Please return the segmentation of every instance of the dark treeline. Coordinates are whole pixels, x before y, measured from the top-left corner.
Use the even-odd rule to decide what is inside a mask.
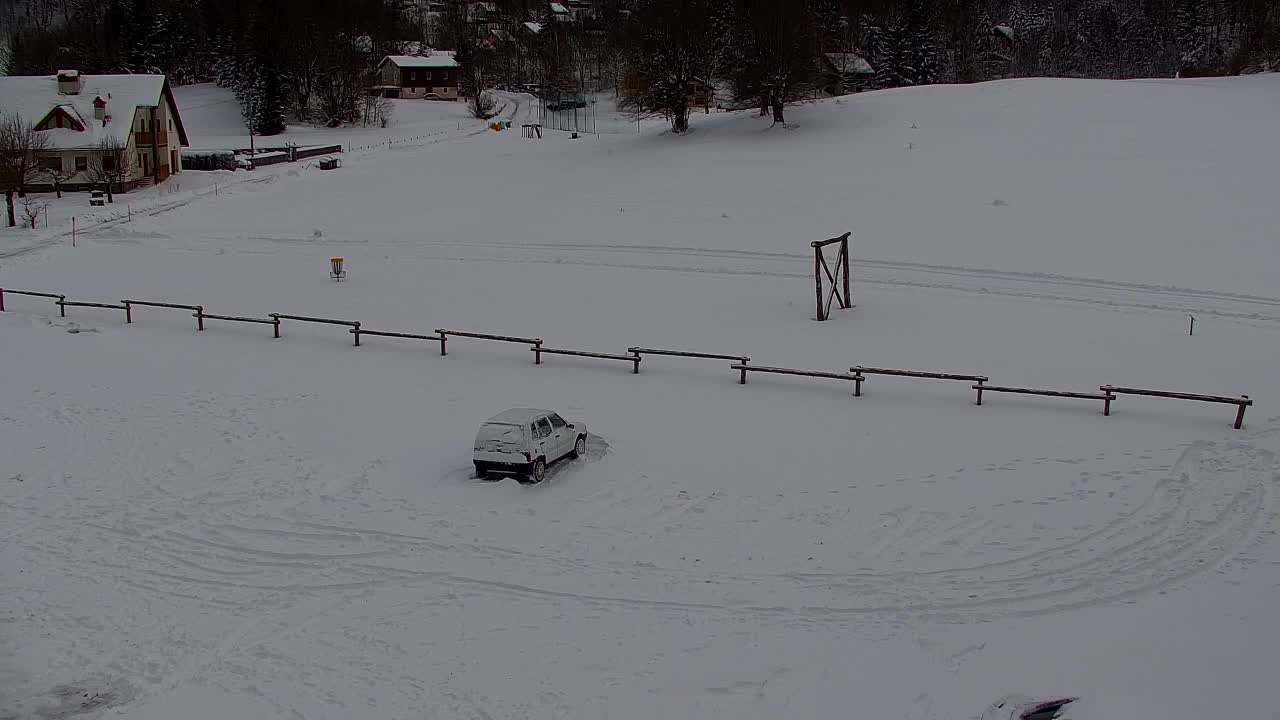
[[[757,109],[782,122],[785,105],[813,97],[819,91],[842,92],[851,77],[861,87],[887,87],[1033,76],[1114,78],[1233,74],[1280,69],[1280,0],[579,0],[563,3],[572,13],[532,0],[453,2],[418,0],[11,0],[0,11],[5,47],[4,66],[10,74],[46,74],[65,67],[90,72],[162,72],[178,84],[215,80],[235,89],[247,122],[263,135],[280,131],[288,117],[307,122],[335,124],[385,119],[386,104],[368,95],[372,69],[384,54],[424,52],[428,48],[456,50],[463,65],[463,94],[478,100],[488,88],[536,84],[546,92],[569,93],[613,87],[635,110],[669,117],[676,132],[686,129],[691,105],[708,101],[690,88],[714,86],[718,104]]]

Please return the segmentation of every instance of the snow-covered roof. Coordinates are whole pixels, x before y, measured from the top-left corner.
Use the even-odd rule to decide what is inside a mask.
[[[38,125],[57,108],[61,108],[67,115],[83,125],[84,130],[57,127],[41,132],[48,137],[50,149],[93,149],[106,139],[127,144],[137,107],[159,107],[167,95],[170,101],[181,144],[186,147],[189,143],[165,76],[161,75],[96,75],[80,74],[73,70],[62,70],[56,75],[0,77],[0,106],[17,113],[32,126]],[[80,92],[73,95],[59,94],[58,75],[80,77]],[[95,120],[94,102],[97,97],[103,99],[108,122]]]
[[[549,4],[551,12],[555,14],[569,14],[569,10],[563,5],[559,3],[553,2]]]
[[[538,34],[542,32],[543,28],[542,24],[535,22],[529,21],[531,22],[524,22],[523,24],[524,28],[533,33]]]
[[[513,408],[490,418],[486,423],[509,424],[526,424],[541,416],[549,413],[551,411],[529,408]]]
[[[425,56],[393,55],[388,55],[379,63],[379,67],[386,63],[391,62],[399,67],[415,69],[430,68],[461,68],[460,64],[457,62],[453,51],[434,51],[431,55]]]
[[[837,71],[848,74],[874,74],[874,71],[869,62],[862,57],[854,53],[830,52],[832,53],[824,53],[826,57]]]

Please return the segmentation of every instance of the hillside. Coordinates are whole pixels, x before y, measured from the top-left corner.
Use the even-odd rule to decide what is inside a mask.
[[[968,384],[872,376],[857,399],[846,382],[752,375],[743,387],[728,363],[646,357],[637,376],[622,362],[551,355],[535,366],[528,347],[452,337],[443,358],[438,343],[367,336],[356,349],[346,328],[285,321],[278,340],[269,326],[210,321],[202,334],[187,311],[70,308],[65,319],[48,300],[7,295],[0,323],[0,451],[9,485],[0,509],[6,631],[0,638],[0,717],[253,718],[975,718],[1006,694],[1082,697],[1068,718],[1264,716],[1268,710],[1280,575],[1280,413],[1277,205],[1271,198],[1280,75],[1218,80],[1132,82],[1031,80],[871,92],[793,109],[787,129],[750,115],[696,115],[685,137],[657,130],[577,138],[455,131],[435,143],[347,155],[336,172],[306,167],[87,230],[74,248],[61,241],[0,264],[0,287],[65,292],[70,300],[169,300],[232,316],[288,313],[360,320],[363,328],[428,334],[438,328],[540,337],[548,346],[619,354],[636,345],[750,355],[752,364],[842,372],[855,365],[984,374],[995,384],[1095,391],[1102,383],[1252,397],[1243,430],[1230,429],[1235,407],[1123,396],[1105,418],[1097,401],[989,395],[978,408]],[[480,421],[509,407],[551,407],[592,430],[590,451],[537,487],[471,477],[472,438]],[[814,323],[811,240],[853,232],[853,308]],[[344,257],[350,277],[338,284],[326,275],[332,255]]]

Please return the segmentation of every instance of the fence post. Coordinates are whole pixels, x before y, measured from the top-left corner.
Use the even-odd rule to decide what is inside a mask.
[[[197,305],[197,311],[195,316],[198,322],[198,331],[204,331],[204,324],[203,305]]]
[[[361,326],[359,322],[355,322],[353,330],[354,340],[354,346],[359,347],[360,345],[360,328]]]
[[[855,384],[855,388],[854,397],[861,397],[861,385],[865,378],[860,372],[855,372],[854,377]]]
[[[822,267],[822,251],[820,247],[815,246],[815,265],[816,299],[816,320],[821,321],[825,320],[823,309],[823,296],[821,275]]]
[[[1115,396],[1109,391],[1104,393],[1104,416],[1109,416],[1111,403]]]
[[[0,288],[0,312],[5,311],[4,302],[3,288]]]
[[[983,382],[978,380],[974,387],[977,393],[976,405],[981,406],[982,404]]]
[[[850,262],[848,244],[849,233],[846,233],[841,243],[843,260],[843,270],[844,274],[843,283],[843,306],[845,309],[852,307],[850,291]]]
[[[1238,430],[1242,428],[1242,426],[1245,412],[1247,407],[1243,402],[1238,405],[1238,410],[1233,427]],[[1249,396],[1245,395],[1241,395],[1242,400],[1248,400]]]
[[[132,322],[132,316],[131,303],[126,301],[124,304],[126,312],[126,322],[131,325]]]
[[[65,295],[59,295],[58,304],[60,308],[60,317],[66,317]]]
[[[281,323],[280,318],[276,317],[273,322],[274,334],[274,338],[280,338],[281,336],[280,331],[281,327]]]

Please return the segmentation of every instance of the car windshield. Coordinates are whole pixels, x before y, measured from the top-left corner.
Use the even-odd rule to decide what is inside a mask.
[[[483,451],[501,451],[515,449],[519,447],[524,438],[523,428],[518,425],[491,423],[487,423],[481,426],[476,439],[475,449]]]

